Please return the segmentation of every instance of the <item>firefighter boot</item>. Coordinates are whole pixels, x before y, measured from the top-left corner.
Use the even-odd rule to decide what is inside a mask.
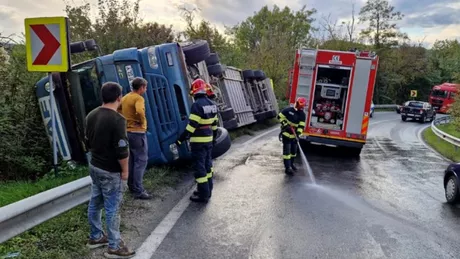
[[[298,171],[297,167],[294,165],[293,161],[291,161],[291,169],[296,172]]]
[[[290,168],[286,168],[285,170],[285,174],[291,176],[294,174],[293,170]]]

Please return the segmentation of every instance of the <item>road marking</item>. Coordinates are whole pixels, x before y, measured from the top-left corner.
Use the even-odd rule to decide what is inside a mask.
[[[144,242],[137,250],[134,259],[150,259],[154,254],[163,241],[190,204],[192,202],[188,199],[192,194],[195,188],[192,188],[175,206],[158,225]],[[263,133],[240,144],[241,145],[245,146],[273,132],[279,128],[275,127]]]
[[[147,259],[151,258],[165,238],[171,230],[183,213],[186,210],[190,203],[189,197],[193,194],[194,189],[192,188],[166,216],[154,230],[141,246],[141,247],[137,249],[135,259]]]
[[[370,125],[380,124],[381,123],[393,121],[400,120],[398,119],[390,119],[392,120],[387,120],[372,122],[370,122]]]

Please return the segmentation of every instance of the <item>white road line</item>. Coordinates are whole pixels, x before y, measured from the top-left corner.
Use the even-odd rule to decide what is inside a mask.
[[[156,251],[167,235],[171,230],[183,213],[186,210],[190,203],[189,197],[193,194],[194,189],[192,188],[179,202],[166,216],[154,230],[150,235],[136,252],[135,259],[147,259],[151,258]]]
[[[137,250],[134,259],[148,259],[152,257],[158,248],[174,226],[179,219],[190,204],[192,202],[188,199],[192,194],[195,188],[192,188],[176,205],[166,216]],[[278,127],[273,128],[259,135],[244,142],[240,145],[246,146],[278,129]]]

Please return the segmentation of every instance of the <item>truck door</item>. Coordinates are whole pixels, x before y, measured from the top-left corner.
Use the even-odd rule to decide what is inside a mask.
[[[148,96],[152,113],[154,124],[158,133],[159,140],[161,147],[165,154],[167,160],[171,162],[174,158],[173,152],[169,152],[182,131],[185,129],[189,112],[189,107],[186,103],[184,98],[187,93],[183,91],[184,83],[184,77],[181,72],[177,50],[180,50],[177,44],[163,44],[164,45],[150,47],[140,50],[140,56],[142,60],[142,68],[144,73],[144,77],[149,83],[152,91],[148,91]],[[169,45],[176,47],[174,48],[168,48]],[[186,153],[182,150],[181,155]],[[166,49],[159,50],[163,47]]]
[[[116,50],[113,54],[98,58],[98,64],[103,67],[103,72],[100,78],[102,84],[109,81],[117,82],[123,87],[123,96],[132,91],[131,90],[131,81],[136,77],[143,77],[139,59],[139,51],[135,48]],[[149,94],[152,90],[150,83],[147,87],[147,93],[143,96],[145,100],[145,107],[147,123],[147,132],[148,154],[149,164],[160,164],[166,161],[164,154],[160,150],[159,138],[153,117],[151,103],[149,99]]]
[[[365,116],[369,116],[369,109],[365,113],[366,103],[368,100],[369,81],[371,70],[372,60],[368,59],[363,59],[357,58],[355,66],[354,76],[351,87],[350,105],[348,115],[348,119],[346,128],[346,132],[352,134],[362,134],[363,122]]]

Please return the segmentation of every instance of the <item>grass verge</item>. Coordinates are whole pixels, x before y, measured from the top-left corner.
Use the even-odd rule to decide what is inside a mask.
[[[58,175],[59,176],[55,176],[53,171],[36,181],[14,181],[4,182],[0,183],[0,207],[13,203],[20,200],[34,195],[47,190],[51,189],[69,182],[76,180],[88,175],[87,167],[77,167],[76,169],[62,168]]]
[[[263,130],[272,126],[276,125],[279,121],[275,118],[268,120],[261,122],[256,123],[229,131],[231,139],[233,140],[239,137],[244,135],[248,135],[252,136],[256,134],[257,131]]]
[[[54,218],[19,235],[0,245],[0,258],[16,252],[20,253],[15,259],[29,258],[38,259],[56,259],[83,258],[89,255],[89,250],[85,245],[89,232],[89,227],[87,217],[87,204],[85,203],[59,216]],[[155,194],[164,187],[173,185],[179,182],[181,178],[184,174],[184,170],[177,170],[171,167],[162,167],[160,168],[152,168],[147,171],[144,178],[144,187],[150,192]],[[133,199],[127,192],[124,196],[124,204],[130,204]],[[123,217],[121,223],[121,229],[123,232]]]
[[[460,149],[456,150],[455,146],[441,139],[436,135],[434,133],[431,128],[432,127],[427,127],[429,128],[425,129],[422,135],[424,141],[434,149],[445,157],[453,161],[460,161]]]

